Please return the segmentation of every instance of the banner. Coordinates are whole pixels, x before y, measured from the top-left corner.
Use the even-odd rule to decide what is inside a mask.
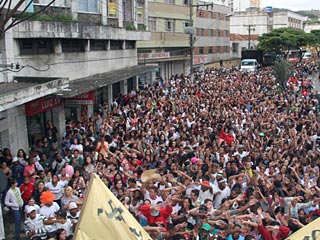
[[[61,105],[62,103],[62,102],[60,98],[48,97],[45,98],[40,98],[32,101],[25,104],[25,112],[27,116],[31,116],[42,112],[45,112],[54,108]]]
[[[320,238],[320,218],[317,218],[317,219],[313,221],[304,227],[300,229],[296,232],[289,236],[286,240],[319,240]]]
[[[97,174],[93,174],[91,178],[88,191],[81,213],[79,221],[75,230],[75,235],[74,239],[79,240],[89,240],[112,239],[141,240],[150,240],[152,239],[131,214],[104,184]]]

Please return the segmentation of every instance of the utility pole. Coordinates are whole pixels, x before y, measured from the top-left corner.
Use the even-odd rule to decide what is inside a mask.
[[[255,31],[255,28],[251,28],[255,25],[248,25],[248,34],[249,32],[248,37],[248,50],[252,49],[251,48],[251,31]]]
[[[193,24],[193,8],[196,7],[198,11],[199,7],[207,7],[207,10],[210,5],[212,10],[213,8],[213,3],[203,4],[199,4],[193,5],[193,0],[189,0],[190,18],[190,33],[189,31],[190,37],[190,70],[191,80],[193,80],[193,58],[194,42],[193,37],[194,33]]]

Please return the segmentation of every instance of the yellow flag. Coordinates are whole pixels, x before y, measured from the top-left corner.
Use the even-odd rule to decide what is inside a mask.
[[[307,225],[300,229],[296,232],[289,236],[286,240],[319,240],[320,238],[320,218],[318,218],[316,219]]]
[[[109,239],[122,240],[120,239],[129,240],[150,240],[152,239],[131,214],[106,186],[101,180],[97,174],[93,174],[91,178],[87,194],[75,232],[75,240],[102,240]]]

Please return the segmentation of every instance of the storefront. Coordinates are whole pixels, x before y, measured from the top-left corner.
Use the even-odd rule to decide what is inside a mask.
[[[43,98],[40,98],[25,104],[25,112],[27,120],[28,137],[29,145],[30,146],[34,145],[37,139],[42,139],[46,134],[46,121],[51,120],[55,126],[56,125],[55,120],[53,109],[59,107],[62,103],[62,99],[55,97],[47,97]]]
[[[93,116],[93,109],[95,94],[94,96],[94,91],[89,91],[91,92],[84,93],[80,95],[73,97],[65,99],[64,98],[65,110],[65,117],[67,121],[77,121],[79,120],[84,123],[89,118],[87,117]]]

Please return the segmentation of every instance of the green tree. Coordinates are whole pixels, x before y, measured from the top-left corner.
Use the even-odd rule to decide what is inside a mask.
[[[308,42],[307,40],[309,46],[313,48],[317,51],[317,56],[319,56],[320,54],[320,30],[312,30],[311,32],[307,34],[308,38]]]
[[[288,53],[290,49],[298,49],[303,46],[305,46],[305,42],[307,41],[307,37],[308,37],[304,31],[292,28],[278,28],[280,29],[275,29],[273,30],[269,33],[264,34],[260,37],[259,38],[259,43],[257,47],[257,49],[267,51],[274,51],[277,53],[282,53],[286,56]]]
[[[276,62],[273,68],[274,75],[276,79],[276,82],[284,89],[285,89],[287,81],[293,72],[294,70],[293,65],[287,61],[282,59],[278,62]]]

